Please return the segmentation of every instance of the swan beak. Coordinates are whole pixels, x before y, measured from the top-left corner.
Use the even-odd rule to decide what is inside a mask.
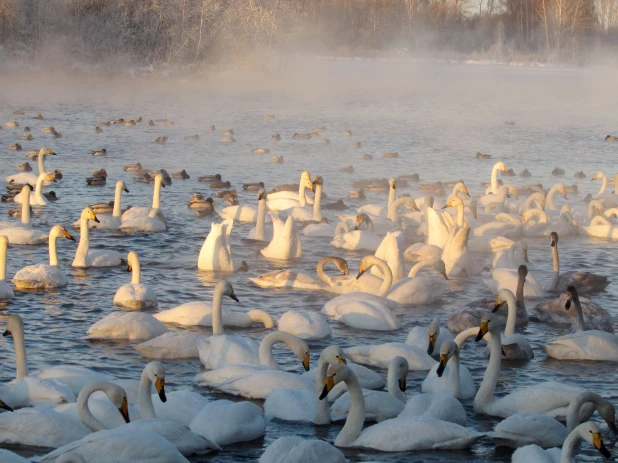
[[[74,237],[67,231],[65,233],[65,238],[69,239],[70,240],[75,241]]]
[[[480,324],[480,327],[479,332],[475,338],[475,342],[479,342],[485,335],[488,331],[488,322],[483,320]]]
[[[48,179],[49,181],[56,182],[55,177],[50,175],[49,174]]]
[[[402,392],[405,392],[407,388],[406,378],[400,378],[398,382],[399,383],[399,387]]]
[[[467,189],[468,188],[464,188],[463,193],[467,195],[469,197],[471,197]]]
[[[505,164],[503,170],[505,172],[509,172],[509,170],[507,166]]]
[[[498,297],[497,299],[496,297],[495,304],[495,305],[493,309],[492,308],[492,313],[494,313],[498,311],[505,303],[505,301],[499,301]]]
[[[337,356],[337,360],[339,364],[346,364],[347,366],[347,362],[346,359],[345,359],[341,357]]]
[[[604,444],[600,433],[593,433],[593,443],[594,447],[598,449],[601,454],[606,458],[610,458],[611,454]]]
[[[12,335],[11,331],[7,329],[3,334],[3,337],[6,337]]]
[[[554,237],[555,236],[550,236],[550,247],[555,247],[556,245],[556,241]]]
[[[427,353],[428,355],[432,355],[434,351],[436,342],[437,342],[437,336],[434,334],[428,336],[428,341],[429,339]]]
[[[438,368],[436,374],[437,372],[438,377],[442,377],[443,374],[448,361],[448,357],[447,354],[441,354],[440,356],[440,360]]]
[[[46,154],[51,155],[57,155],[57,153],[51,150],[48,150],[48,153]]]
[[[417,205],[415,201],[413,201],[412,208],[413,210],[417,212],[421,212]]]
[[[127,267],[127,272],[132,272],[132,265],[129,263]]]
[[[310,360],[309,353],[306,353],[302,361],[303,366],[305,369],[305,371],[310,371]]]
[[[362,266],[361,264],[361,268],[360,266],[359,271],[356,277],[357,280],[362,276],[365,271],[365,270]]]
[[[124,192],[129,193],[128,187],[127,189],[125,186],[124,191]]]
[[[230,298],[237,302],[239,302],[239,301],[232,288],[232,290],[229,296]]]
[[[13,409],[1,400],[0,401],[0,408],[8,411],[13,412]]]
[[[524,223],[526,222],[525,216],[522,216],[521,222]]]
[[[130,421],[128,409],[128,403],[126,397],[125,397],[121,406],[119,409],[119,411],[124,419],[126,423],[129,423]]]
[[[167,400],[164,388],[165,384],[165,380],[161,378],[157,378],[155,382],[155,386],[159,396],[160,400],[165,403]]]
[[[444,209],[451,207],[451,202],[453,201],[450,201],[441,208]]]
[[[315,187],[313,182],[309,182],[309,188],[311,191],[315,191]]]
[[[327,377],[325,381],[325,385],[323,390],[319,398],[321,400],[323,400],[333,388],[334,386],[334,375]]]
[[[97,217],[96,214],[92,213],[90,219],[97,223],[100,223],[100,221]]]

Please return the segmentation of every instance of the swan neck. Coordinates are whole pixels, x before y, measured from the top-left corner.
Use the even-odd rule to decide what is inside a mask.
[[[602,177],[602,184],[598,194],[599,195],[605,194],[607,188],[607,184],[608,180],[607,181],[607,176],[603,174]]]
[[[499,193],[498,192],[498,180],[497,178],[499,169],[498,165],[495,165],[492,170],[491,181],[491,191],[494,195]]]
[[[558,244],[556,243],[552,248],[553,272],[554,270],[555,274],[560,272],[560,266],[558,250]]]
[[[322,184],[318,183],[315,188],[315,192],[313,210],[313,220],[319,222],[322,220],[321,206],[322,188]]]
[[[279,366],[273,356],[273,347],[275,343],[281,342],[290,347],[294,344],[294,338],[289,334],[281,331],[277,331],[264,337],[260,343],[259,348],[259,358],[260,364],[268,367],[274,370],[280,370]]]
[[[572,300],[574,306],[576,318],[575,321],[575,331],[580,332],[585,331],[585,325],[584,321],[582,308],[581,303],[578,296]]]
[[[338,435],[335,441],[335,446],[340,447],[348,447],[352,445],[360,435],[362,430],[365,416],[365,403],[363,393],[357,378],[354,374],[349,374],[345,381],[348,391],[350,399],[350,409],[344,426]]]
[[[152,419],[156,418],[156,414],[154,408],[152,400],[152,383],[145,368],[141,376],[138,393],[138,406],[141,419]]]
[[[490,406],[493,401],[495,389],[500,375],[502,351],[501,337],[498,330],[498,334],[491,336],[490,353],[490,357],[486,371],[480,386],[474,400],[474,410],[479,411],[484,411]]]
[[[415,278],[420,270],[423,268],[428,267],[433,265],[433,261],[431,259],[427,259],[419,262],[414,265],[411,269],[408,275],[409,278]]]
[[[580,423],[580,408],[586,403],[590,402],[594,404],[597,409],[604,399],[597,394],[590,392],[583,392],[572,399],[568,407],[566,416],[567,430],[568,432],[572,432]]]
[[[87,218],[80,218],[80,238],[78,248],[76,254],[82,253],[87,256],[89,248],[89,225],[88,227],[89,219]]]
[[[350,231],[350,228],[346,221],[340,221],[336,226],[334,235],[335,237],[339,235],[339,234],[346,233]]]
[[[405,403],[406,399],[404,394],[401,390],[399,386],[398,377],[399,363],[393,367],[393,365],[389,368],[387,376],[387,388],[389,393],[397,399]]]
[[[7,244],[5,240],[0,240],[0,281],[4,281],[6,278],[6,272],[7,252]]]
[[[28,376],[28,372],[27,357],[25,347],[25,342],[23,328],[23,324],[21,327],[11,332],[13,339],[14,343],[16,366],[16,379],[18,380]]]
[[[384,261],[380,259],[374,258],[372,261],[373,265],[375,265],[382,271],[383,279],[382,283],[380,286],[378,293],[379,296],[386,297],[390,288],[392,284],[393,278],[392,272],[390,268]]]
[[[159,175],[155,178],[154,187],[153,197],[152,208],[155,209],[160,209],[160,195],[162,179]]]
[[[329,402],[327,398],[320,400],[318,399],[323,390],[328,370],[329,364],[324,357],[324,354],[321,354],[318,361],[316,373],[315,390],[317,402],[317,410],[314,424],[330,424],[331,421],[330,414]]]
[[[43,185],[45,178],[45,177],[40,175],[38,179],[37,180],[35,187],[35,196],[40,203],[43,197],[42,191]]]
[[[224,284],[218,284],[215,289],[213,296],[213,304],[212,321],[213,335],[219,335],[224,333],[223,325],[222,320],[222,298],[224,290]]]
[[[471,327],[461,332],[454,338],[454,342],[456,343],[459,348],[461,348],[462,344],[469,338],[471,337],[475,337],[478,333],[479,329],[476,327]]]
[[[617,194],[618,196],[618,174],[615,174],[614,183],[614,194]]]
[[[560,460],[561,463],[573,463],[573,458],[574,450],[579,441],[583,438],[580,433],[580,431],[576,429],[569,433],[569,434],[565,440],[562,449]]]
[[[264,240],[265,229],[266,199],[260,199],[258,203],[258,211],[256,227],[256,240]]]
[[[515,298],[510,294],[506,297],[507,301],[507,305],[508,311],[506,324],[504,334],[507,336],[513,335],[515,333],[517,314],[517,306]],[[519,280],[518,282],[518,290],[519,288]],[[523,287],[522,292],[523,294]]]
[[[333,257],[328,256],[321,259],[318,263],[316,267],[316,273],[318,277],[321,282],[328,286],[332,286],[332,281],[330,277],[325,273],[324,268],[327,263],[333,262]]]
[[[27,225],[31,224],[30,223],[31,216],[30,215],[30,193],[29,191],[26,195],[22,194],[21,220],[22,224]]]
[[[54,231],[51,231],[49,237],[49,252],[50,266],[58,266],[59,264],[57,253],[57,238],[53,232]]]
[[[122,189],[123,189],[121,184],[117,184],[115,189],[114,204],[112,214],[112,216],[117,218],[121,217],[121,201]]]
[[[551,188],[546,197],[546,208],[550,210],[557,210],[556,203],[555,205],[554,197],[558,189],[561,185],[560,184],[556,184]]]
[[[78,416],[84,425],[94,432],[102,431],[106,429],[103,424],[93,416],[88,406],[88,400],[93,393],[100,390],[104,390],[100,382],[93,382],[83,388],[78,396],[77,403]]]
[[[395,188],[391,185],[389,188],[389,192],[387,206],[388,218],[392,220],[394,220],[391,216],[391,209],[396,199],[396,188]]]
[[[45,156],[46,155],[39,155],[37,161],[38,168],[39,174],[40,175],[45,172],[44,160]]]
[[[301,207],[305,207],[307,203],[306,196],[306,187],[304,179],[301,178],[301,180],[299,186],[299,194],[298,192],[299,198],[299,203]]]
[[[453,396],[457,398],[461,396],[460,370],[460,360],[459,351],[452,356],[450,361],[451,365],[448,378],[451,391]]]

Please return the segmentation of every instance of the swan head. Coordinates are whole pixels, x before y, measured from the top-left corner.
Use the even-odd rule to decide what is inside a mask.
[[[454,197],[446,203],[446,205],[442,208],[445,209],[451,207],[463,206],[463,202],[460,198],[456,197]]]
[[[258,192],[258,201],[265,200],[267,196],[267,194],[263,188],[261,188]]]
[[[428,345],[427,354],[432,355],[434,351],[436,343],[440,333],[439,319],[436,317],[428,327],[427,329],[428,339]]]
[[[325,385],[323,390],[319,398],[321,400],[327,397],[328,393],[333,389],[335,385],[347,379],[354,374],[350,368],[345,364],[333,364],[329,366],[329,367],[325,381]]]
[[[559,235],[555,231],[550,233],[550,246],[552,247],[556,247],[558,243],[559,239]]]
[[[356,278],[358,280],[367,270],[373,266],[373,263],[371,263],[371,257],[374,257],[372,256],[367,256],[362,259],[359,267],[359,271]]]
[[[495,300],[494,308],[492,309],[492,313],[496,312],[506,303],[510,300],[515,300],[513,293],[509,290],[504,288],[499,291]],[[525,278],[528,272],[526,265],[520,265],[518,269],[518,274],[520,278]]]
[[[165,188],[165,184],[164,180],[163,175],[162,173],[158,173],[155,177],[154,179],[156,183],[161,184],[159,185],[163,188]]]
[[[558,190],[563,196],[565,199],[569,199],[567,197],[566,186],[563,184],[559,184],[558,187],[559,187]]]
[[[239,300],[235,294],[234,290],[230,282],[226,280],[222,280],[217,284],[217,288],[215,290],[222,287],[223,289],[222,294],[229,297],[234,300],[234,301],[239,302]]]
[[[366,223],[369,229],[373,227],[373,223],[370,217],[365,213],[362,213],[357,215],[355,222],[355,230],[359,230],[361,225],[364,223]]]
[[[314,191],[314,186],[309,172],[305,171],[301,174],[301,182],[303,182],[306,188],[307,187],[308,188],[312,191]]]
[[[600,429],[595,423],[591,422],[587,422],[578,426],[576,429],[578,429],[583,439],[592,445],[606,458],[610,458],[611,454],[604,444]]]
[[[28,195],[32,190],[33,192],[33,187],[29,184],[25,184],[22,189],[22,195]]]
[[[343,350],[338,346],[329,346],[322,351],[320,358],[324,360],[330,364],[347,364]]]
[[[407,377],[409,370],[409,366],[408,362],[405,358],[400,356],[397,356],[392,359],[388,369],[394,368],[396,371],[398,381],[398,385],[401,392],[405,392],[407,388]]]
[[[115,384],[111,383],[106,383],[109,384],[105,387],[104,391],[113,405],[117,408],[127,424],[130,422],[128,407],[128,403],[125,390],[121,387]]]
[[[597,179],[601,178],[605,175],[601,172],[597,172],[591,179],[591,181],[593,181]]]
[[[157,361],[153,361],[146,366],[144,371],[150,380],[152,384],[154,384],[158,394],[161,402],[166,402],[167,398],[166,397],[164,386],[165,386],[165,372],[162,364]]]
[[[579,299],[577,291],[575,287],[576,286],[570,285],[567,289],[566,295],[567,299],[565,303],[565,310],[569,310],[573,302],[574,303],[578,303]]]
[[[313,182],[314,186],[321,185],[323,185],[323,178],[320,176],[316,176]]]
[[[100,222],[96,215],[91,207],[87,207],[85,208],[84,208],[81,214],[80,219],[85,219],[92,220],[97,223],[101,223]]]
[[[513,185],[507,185],[506,187],[508,190],[509,195],[514,197],[517,199],[519,199],[519,192],[517,188]]]
[[[495,317],[491,314],[484,314],[480,322],[479,331],[475,339],[475,342],[479,342],[487,333],[491,333],[492,337],[500,335],[500,327],[499,323]]]
[[[0,409],[3,409],[10,412],[11,412],[15,411],[8,405],[1,400],[0,401]]]
[[[52,150],[46,147],[42,147],[39,151],[39,156],[52,155],[56,155],[56,153]]]
[[[449,280],[448,275],[447,277],[446,267],[444,262],[442,259],[438,259],[440,260],[435,261],[433,265],[434,268],[444,279]]]
[[[9,315],[3,336],[6,337],[11,335],[15,332],[16,333],[23,333],[23,320],[20,315],[14,314]]]
[[[70,240],[75,241],[74,237],[72,236],[66,228],[60,225],[55,225],[51,230],[50,235],[51,237],[58,238],[65,238]]]
[[[508,172],[509,170],[504,162],[499,162],[494,166],[499,170],[501,170],[505,172]]]
[[[117,182],[117,188],[121,188],[124,192],[129,193],[129,191],[124,181],[121,180]]]
[[[424,207],[425,210],[429,208],[432,208],[434,203],[434,197],[431,195],[426,195],[423,201]]]
[[[448,362],[451,358],[459,353],[459,349],[457,344],[453,341],[446,341],[441,345],[440,352],[440,359],[437,371],[436,372],[438,377],[442,377],[445,369]]]
[[[328,256],[327,258],[329,262],[333,262],[338,269],[338,270],[342,272],[343,275],[349,275],[349,269],[348,264],[346,260],[341,258],[332,256]]]
[[[133,251],[128,252],[127,260],[128,264],[127,268],[127,272],[132,272],[134,266],[139,266],[139,258],[137,253]]]
[[[390,178],[388,182],[391,189],[396,189],[396,179],[394,178]]]

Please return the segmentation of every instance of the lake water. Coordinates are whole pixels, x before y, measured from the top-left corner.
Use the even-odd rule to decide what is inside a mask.
[[[81,77],[42,70],[0,77],[0,122],[16,119],[32,128],[33,141],[21,141],[21,128],[0,130],[0,162],[2,174],[14,173],[25,152],[47,146],[59,154],[47,161],[48,170],[60,169],[65,177],[53,186],[60,200],[35,211],[32,225],[43,231],[58,223],[70,227],[86,204],[112,200],[115,180],[124,179],[131,193],[123,195],[123,205],[146,206],[152,202],[152,185],[133,182],[121,166],[138,161],[149,169],[188,170],[191,180],[176,180],[161,192],[162,208],[169,222],[169,232],[157,234],[90,233],[91,246],[140,253],[143,282],[155,287],[160,311],[193,300],[210,300],[214,284],[222,277],[197,270],[197,257],[213,218],[197,218],[185,203],[195,191],[214,196],[207,184],[196,182],[199,175],[219,173],[238,190],[241,203],[256,204],[256,192],[242,192],[242,182],[263,181],[269,189],[279,183],[295,183],[303,169],[322,176],[328,201],[343,198],[350,213],[364,202],[346,199],[353,179],[419,173],[423,181],[463,179],[473,195],[482,193],[481,181],[488,181],[494,161],[502,160],[517,173],[527,167],[533,178],[511,177],[508,181],[515,184],[541,183],[547,188],[559,181],[578,185],[581,193],[568,196],[571,206],[584,209],[584,194],[598,192],[599,183],[588,180],[600,169],[613,178],[618,144],[602,141],[609,132],[618,135],[618,115],[614,100],[616,71],[600,69],[519,68],[449,64],[397,63],[362,61],[287,62],[284,75],[267,78],[229,74],[215,79]],[[78,364],[120,378],[138,379],[146,361],[127,342],[85,342],[87,328],[113,310],[112,299],[117,288],[131,280],[125,268],[75,270],[70,266],[77,244],[60,239],[59,256],[70,285],[55,292],[20,292],[0,313],[3,322],[10,312],[24,317],[30,371],[49,365]],[[346,258],[353,274],[363,254],[334,249],[326,239],[303,239],[303,258],[298,263],[273,263],[255,255],[263,246],[243,240],[251,226],[237,223],[232,232],[232,251],[249,264],[250,272],[228,275],[241,304],[225,301],[226,306],[241,310],[264,309],[277,318],[290,309],[320,310],[331,295],[298,291],[274,291],[258,288],[246,279],[279,268],[293,268],[313,274],[319,257],[332,254]],[[522,331],[535,348],[536,358],[520,367],[504,366],[497,393],[541,381],[556,380],[585,386],[616,402],[616,364],[548,361],[535,344],[564,333],[566,329],[531,323]],[[451,288],[439,304],[406,310],[400,331],[386,333],[354,330],[333,322],[333,339],[310,343],[313,368],[322,349],[331,344],[350,345],[404,340],[411,327],[428,324],[436,314],[443,320],[475,298],[492,296],[480,277],[449,282]],[[271,421],[262,440],[229,446],[215,455],[191,461],[256,461],[269,443],[283,435],[318,437],[333,443],[341,425],[318,427]],[[612,242],[564,237],[560,243],[563,270],[589,270],[615,279],[617,246]],[[344,452],[351,461],[446,461],[469,462],[510,461],[510,452],[497,452],[489,439],[483,439],[469,451],[384,454],[354,450]],[[192,389],[192,378],[200,369],[200,361],[165,361],[167,390]],[[529,239],[530,271],[545,285],[551,278],[551,256],[546,238]],[[47,261],[47,246],[12,246],[8,256],[8,279],[23,266]],[[94,134],[95,123],[105,119],[141,117],[148,119],[169,118],[175,125],[103,126],[104,134]],[[470,342],[462,351],[462,361],[480,383],[486,365],[481,348]],[[14,379],[13,341],[4,339],[0,353],[0,381]],[[324,125],[331,145],[290,139],[292,134]],[[618,285],[615,281],[593,300],[616,317]],[[476,416],[468,400],[469,427],[489,431],[498,420]],[[110,176],[106,187],[88,187],[83,178],[104,167]],[[288,351],[278,348],[275,355],[283,367],[300,373],[300,366]],[[410,372],[407,395],[419,394],[424,372]],[[236,144],[220,143],[219,129],[235,130]],[[40,128],[53,125],[64,137],[54,140]],[[598,461],[596,451],[584,445],[582,460]],[[368,193],[367,202],[387,202],[386,194]],[[259,338],[269,332],[255,327],[241,332]],[[557,165],[567,170],[560,181],[550,174]],[[7,144],[21,142],[24,152],[5,151]],[[421,196],[416,183],[398,192]],[[91,149],[107,148],[107,157],[91,157]],[[250,152],[258,145],[272,149],[267,156]],[[381,159],[382,152],[399,151],[399,159]],[[491,160],[475,160],[476,151],[493,154]],[[338,168],[353,164],[355,174],[339,173]],[[170,136],[165,146],[152,143],[160,135]],[[211,399],[225,397],[205,389],[198,390]],[[283,155],[285,164],[271,164],[271,156]],[[361,141],[361,150],[346,147],[348,141]],[[200,141],[184,141],[184,135],[200,134]],[[584,170],[588,179],[573,179],[574,172]],[[39,112],[46,117],[42,122],[28,119]],[[343,129],[353,130],[353,137],[338,136]],[[13,204],[0,204],[2,217]],[[270,141],[273,133],[281,133],[281,142]],[[25,110],[26,116],[12,116],[15,109]],[[373,161],[362,161],[365,152],[374,155]],[[276,120],[264,120],[263,114],[276,114]],[[490,264],[490,256],[478,256],[479,261]],[[217,210],[224,207],[223,200],[215,199]],[[504,126],[504,120],[516,121],[517,126]],[[335,211],[324,212],[329,219],[335,219]],[[206,131],[212,123],[218,131]]]

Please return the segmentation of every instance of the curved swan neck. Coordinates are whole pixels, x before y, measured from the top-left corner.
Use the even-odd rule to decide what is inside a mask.
[[[225,280],[221,280],[216,286],[214,291],[213,298],[212,323],[213,335],[219,335],[224,333],[223,325],[222,320],[222,299],[223,293],[225,289]]]
[[[162,180],[162,176],[158,174],[155,178],[154,185],[153,199],[152,206],[153,209],[160,209],[160,196]]]
[[[362,430],[365,416],[365,402],[361,387],[355,375],[351,372],[345,380],[350,399],[350,409],[344,426],[338,435],[335,441],[335,446],[340,447],[347,447],[353,444],[360,435]]]
[[[382,272],[384,278],[382,283],[379,288],[378,293],[379,296],[386,297],[390,288],[392,284],[393,277],[392,272],[389,266],[381,259],[374,256],[366,256],[365,259],[370,266],[377,266]]]
[[[49,252],[50,266],[57,266],[60,264],[59,263],[57,255],[57,237],[53,231],[53,228],[51,232],[50,230],[49,239]]]
[[[539,223],[543,224],[547,224],[549,222],[549,218],[547,214],[543,210],[539,209],[531,209],[527,211],[527,212],[530,217],[536,217],[539,219]]]
[[[346,233],[350,231],[350,227],[346,222],[342,220],[336,226],[334,235],[335,237],[342,233]]]
[[[332,286],[332,281],[330,277],[325,273],[324,268],[326,264],[331,262],[335,262],[340,259],[332,256],[324,256],[318,263],[316,267],[316,273],[318,277],[321,282],[328,286]]]
[[[390,394],[399,400],[405,403],[406,399],[405,394],[401,390],[399,386],[399,372],[400,364],[395,362],[390,364],[387,375],[387,387],[389,394]]]
[[[322,183],[317,183],[315,187],[315,192],[313,210],[313,220],[318,222],[322,220],[321,206],[322,188]]]
[[[602,180],[602,184],[600,189],[597,195],[601,195],[605,194],[607,187],[608,180],[606,175],[602,173],[600,173],[600,176]]]
[[[526,278],[522,275],[517,275],[517,287],[515,290],[515,307],[520,309],[525,315],[526,312],[526,303],[524,297],[524,287],[526,283]],[[515,312],[515,323],[517,323],[517,309]],[[515,327],[513,327],[513,331],[515,331]]]
[[[618,174],[615,174],[614,181],[614,194],[617,194],[618,196]]]
[[[297,337],[285,332],[277,331],[266,335],[259,344],[259,359],[261,364],[275,370],[280,370],[279,366],[273,356],[273,347],[275,343],[282,342],[292,349],[292,346],[296,344]]]
[[[16,379],[18,380],[28,376],[28,372],[27,357],[25,347],[25,341],[23,327],[22,323],[17,329],[13,329],[11,333],[14,343],[16,366]]]
[[[138,396],[138,406],[141,419],[152,419],[156,418],[156,412],[155,412],[152,400],[152,383],[146,369],[144,369],[141,376],[139,385]]]
[[[583,392],[573,399],[572,399],[568,407],[566,416],[567,430],[568,432],[572,432],[580,423],[580,408],[586,403],[590,402],[594,404],[596,409],[605,400],[600,396],[592,392]]]
[[[574,450],[580,440],[584,440],[579,429],[574,429],[566,438],[563,445],[560,459],[560,463],[573,463],[573,458]]]
[[[598,212],[598,214],[602,216],[604,213],[604,208],[600,201],[596,200],[593,200],[589,202],[588,207],[588,216],[591,220],[594,216],[595,218],[595,213]]]
[[[457,344],[458,348],[461,348],[462,344],[469,338],[474,337],[478,334],[479,329],[476,327],[471,327],[461,332],[454,338],[454,342]]]
[[[499,378],[501,367],[502,347],[499,327],[491,336],[490,353],[490,357],[484,377],[475,397],[473,406],[475,411],[484,411],[492,403],[496,386]]]
[[[7,240],[5,239],[1,239],[0,242],[0,281],[4,281],[6,278],[6,273],[7,251]]]
[[[114,204],[112,214],[113,217],[117,217],[117,218],[121,217],[121,198],[123,187],[122,183],[118,182],[116,185],[115,189]]]
[[[515,298],[510,291],[505,297],[507,304],[508,311],[506,324],[505,328],[504,333],[507,336],[513,335],[515,332],[517,316],[517,306]],[[519,287],[519,281],[518,284]]]
[[[93,382],[85,386],[78,395],[77,404],[78,415],[83,424],[94,432],[101,431],[106,429],[102,423],[93,416],[88,406],[89,397],[96,391],[105,391],[107,383],[99,381]]]
[[[536,201],[539,206],[540,209],[542,204],[542,203],[545,198],[543,193],[539,192],[535,192],[528,197],[524,205],[522,213],[532,208],[532,203]]]
[[[265,230],[266,203],[266,199],[263,198],[258,201],[258,211],[256,227],[256,239],[260,240],[264,240]]]
[[[253,323],[262,323],[265,329],[269,329],[274,327],[274,321],[270,315],[266,312],[262,310],[256,310],[258,309],[247,312],[247,316],[251,319]]]
[[[432,267],[434,263],[434,261],[430,259],[425,259],[415,264],[411,269],[408,275],[409,278],[415,278],[420,270],[427,267]]]
[[[496,215],[496,220],[497,222],[504,221],[509,222],[518,226],[521,222],[509,214],[507,213],[500,213]]]

